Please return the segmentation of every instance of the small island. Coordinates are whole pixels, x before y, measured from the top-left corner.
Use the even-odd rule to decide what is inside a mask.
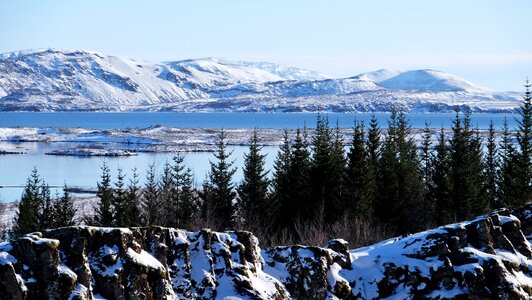
[[[90,157],[98,156],[107,157],[130,156],[135,156],[138,154],[128,151],[129,150],[113,149],[87,148],[70,148],[68,149],[60,149],[45,153],[47,155],[67,156]]]

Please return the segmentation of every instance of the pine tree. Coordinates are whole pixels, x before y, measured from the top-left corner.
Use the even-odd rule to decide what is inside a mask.
[[[518,157],[515,147],[514,147],[511,133],[509,129],[507,119],[504,119],[502,135],[500,146],[500,160],[501,164],[499,172],[499,185],[498,194],[500,207],[505,207],[512,208],[517,206],[520,204],[515,200],[519,198],[520,191],[516,178],[519,176],[518,173],[517,163]]]
[[[140,226],[143,222],[141,215],[141,207],[139,181],[139,177],[136,167],[132,171],[132,176],[129,181],[126,192],[126,200],[125,211],[127,216],[126,220],[128,223],[128,227],[136,226]]]
[[[366,147],[368,152],[368,162],[367,185],[367,190],[366,194],[373,207],[372,211],[375,211],[377,205],[376,201],[378,196],[379,164],[380,157],[381,153],[381,132],[378,121],[375,115],[372,114],[368,130],[367,135]]]
[[[99,226],[113,226],[113,190],[111,184],[111,179],[110,170],[106,163],[104,163],[101,168],[102,170],[101,181],[97,183],[98,191],[97,195],[100,200],[96,207],[94,208],[95,212],[94,219],[89,222],[93,224]]]
[[[415,231],[423,228],[427,222],[423,208],[423,185],[422,178],[419,172],[420,166],[417,156],[417,151],[415,143],[411,134],[407,119],[404,114],[393,110],[390,118],[388,132],[380,162],[381,177],[379,184],[379,209],[378,214],[381,221],[386,222],[396,227],[399,233]]]
[[[530,89],[531,85],[527,79],[525,86],[525,94],[522,103],[519,108],[520,119],[517,120],[519,126],[516,135],[516,139],[518,146],[517,158],[515,167],[517,168],[516,172],[518,176],[515,178],[518,190],[517,191],[515,202],[518,205],[523,205],[532,200],[532,92]]]
[[[227,151],[226,134],[223,128],[218,136],[217,150],[214,154],[216,161],[214,162],[210,161],[210,171],[208,175],[206,187],[210,190],[209,192],[210,196],[205,200],[213,213],[211,217],[214,218],[220,229],[227,229],[233,227],[235,218],[233,200],[235,199],[236,195],[232,181],[232,176],[236,173],[236,168],[233,168],[234,161],[229,161],[229,157],[232,155],[233,151]]]
[[[165,226],[170,227],[178,227],[182,215],[180,210],[180,206],[183,178],[183,174],[185,170],[184,161],[184,156],[177,154],[172,159],[174,163],[171,167],[171,182],[169,182],[169,192],[167,199],[168,203],[168,207],[165,219]]]
[[[500,207],[499,201],[497,196],[498,192],[498,176],[497,176],[499,167],[498,156],[498,151],[497,147],[496,136],[493,120],[489,122],[488,135],[486,149],[486,156],[484,169],[485,187],[486,192],[488,196],[488,200],[492,209]]]
[[[155,167],[152,163],[148,167],[146,175],[146,182],[144,188],[142,192],[143,206],[143,215],[144,225],[162,225],[161,211],[161,207],[159,194],[160,194],[158,183],[156,177]]]
[[[272,220],[272,224],[279,225],[276,227],[281,227],[281,224],[286,221],[283,217],[287,203],[290,203],[289,193],[290,189],[288,174],[291,158],[291,141],[288,134],[288,132],[285,128],[283,138],[283,142],[280,147],[274,162],[274,172],[272,182],[272,191],[268,200],[267,208],[268,214],[268,218]],[[279,228],[274,228],[278,231]]]
[[[420,159],[421,167],[420,172],[423,178],[424,187],[423,192],[424,196],[423,207],[427,216],[432,216],[434,209],[434,196],[432,192],[432,187],[434,186],[433,177],[433,170],[434,170],[432,165],[433,161],[432,146],[432,132],[429,126],[430,126],[426,121],[423,131],[420,154]],[[432,221],[431,217],[428,218],[431,219],[426,221]]]
[[[118,167],[117,180],[114,185],[115,185],[112,201],[113,215],[113,226],[123,227],[127,227],[131,222],[129,212],[127,191],[125,185],[125,175],[122,169]]]
[[[283,227],[292,230],[296,222],[307,221],[316,216],[316,212],[319,208],[315,202],[311,202],[311,188],[310,184],[311,178],[311,168],[310,155],[306,138],[306,131],[302,133],[300,129],[297,129],[294,143],[290,152],[290,161],[287,174],[289,188],[288,186],[287,201],[281,205],[282,217],[283,223]]]
[[[247,223],[255,221],[262,221],[266,215],[266,203],[268,195],[268,191],[269,181],[267,177],[268,172],[264,170],[265,160],[266,155],[260,153],[262,147],[260,147],[257,129],[255,129],[250,140],[249,153],[244,155],[243,180],[238,188],[238,192],[242,211]]]
[[[54,202],[54,217],[55,215],[53,227],[55,228],[60,227],[73,226],[77,224],[74,219],[75,215],[75,209],[71,198],[69,193],[68,193],[66,185],[63,188],[63,195]]]
[[[43,182],[41,183],[40,191],[41,205],[39,209],[39,230],[41,231],[47,229],[53,228],[54,222],[54,208],[50,192],[49,186]]]
[[[356,122],[353,132],[353,139],[347,155],[346,188],[346,191],[348,202],[346,206],[351,216],[358,217],[365,219],[370,218],[373,214],[373,197],[374,193],[369,186],[370,179],[368,175],[370,172],[370,166],[369,155],[365,145],[364,126],[362,122]]]
[[[20,201],[18,204],[18,211],[15,217],[13,229],[13,236],[18,237],[28,233],[37,231],[40,229],[39,214],[39,210],[42,204],[42,200],[40,191],[41,181],[36,168],[34,168],[31,174],[28,178]]]
[[[169,218],[168,208],[171,207],[170,211],[173,209],[172,204],[174,198],[172,194],[175,188],[175,180],[173,172],[172,166],[167,160],[164,165],[160,181],[159,196],[158,204],[165,208],[160,210],[161,216],[160,214],[162,225],[167,226],[172,221]]]
[[[177,226],[180,228],[190,229],[190,227],[193,222],[194,218],[198,217],[197,212],[198,209],[196,193],[194,192],[193,185],[193,178],[194,176],[191,169],[189,167],[183,172],[181,184],[181,189],[179,203],[179,210],[180,214]]]
[[[450,142],[450,167],[451,189],[451,198],[456,211],[456,216],[457,220],[464,220],[484,212],[487,197],[484,190],[482,167],[482,152],[480,148],[480,140],[474,136],[474,132],[471,128],[470,111],[466,111],[462,120],[458,110],[452,126],[453,136]]]
[[[435,149],[436,153],[432,161],[432,181],[431,194],[434,200],[434,215],[433,219],[437,225],[442,225],[451,223],[456,221],[455,211],[450,194],[451,192],[451,184],[449,176],[450,170],[450,159],[446,136],[443,128],[441,128],[437,144]]]

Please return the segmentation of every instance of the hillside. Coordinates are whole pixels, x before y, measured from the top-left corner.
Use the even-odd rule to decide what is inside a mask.
[[[432,70],[397,71],[384,69],[347,78],[335,79],[321,73],[264,62],[247,62],[210,58],[154,63],[80,50],[62,50],[48,49],[12,52],[0,55],[0,111],[245,111],[312,112],[319,111],[346,112],[389,111],[393,106],[411,111],[448,112],[459,106],[468,106],[474,111],[510,111],[516,108],[520,99],[519,93],[501,93],[480,87],[449,74]]]
[[[66,227],[28,235],[0,245],[0,299],[92,299],[243,299],[409,299],[445,299],[449,298],[472,299],[529,299],[532,295],[532,251],[526,237],[532,233],[532,205],[514,211],[500,210],[467,222],[458,223],[407,236],[394,238],[363,248],[350,250],[346,242],[338,239],[329,242],[323,248],[297,245],[276,247],[260,250],[258,241],[251,233],[241,231],[218,233],[207,229],[195,232],[163,227],[129,228]]]

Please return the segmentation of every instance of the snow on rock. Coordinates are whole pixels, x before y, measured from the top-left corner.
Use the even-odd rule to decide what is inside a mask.
[[[500,210],[476,219],[402,237],[393,238],[367,247],[350,250],[347,242],[340,239],[330,241],[323,248],[297,245],[259,249],[257,238],[250,233],[241,231],[215,232],[206,229],[195,232],[160,227],[138,228],[103,228],[82,226],[59,228],[40,233],[33,233],[0,245],[0,294],[11,298],[40,299],[44,297],[56,299],[216,299],[445,299],[453,298],[474,299],[529,299],[532,295],[532,252],[524,234],[531,235],[532,204],[513,211]]]
[[[510,111],[515,109],[521,99],[518,93],[497,93],[491,90],[479,87],[449,74],[431,70],[417,70],[404,72],[386,69],[360,74],[351,78],[335,79],[316,72],[264,62],[243,62],[214,58],[193,59],[169,62],[153,63],[81,50],[44,49],[13,52],[0,55],[0,111],[259,111],[281,111],[285,112],[304,111],[360,112],[373,111],[389,111],[393,105],[412,111],[452,111],[456,105],[468,106],[474,111]]]

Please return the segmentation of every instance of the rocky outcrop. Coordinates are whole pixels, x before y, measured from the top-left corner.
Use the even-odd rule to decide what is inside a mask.
[[[43,233],[33,233],[7,243],[0,244],[0,299],[90,299],[96,296],[109,299],[223,299],[230,296],[245,299],[378,299],[390,297],[402,299],[528,299],[532,297],[532,252],[526,236],[532,231],[532,205],[512,211],[500,210],[467,222],[459,223],[407,236],[390,239],[364,248],[349,250],[349,245],[342,239],[332,240],[323,247],[293,246],[275,247],[263,250],[259,249],[257,240],[250,232],[229,232],[221,233],[204,230],[193,232],[161,227],[137,228],[102,228],[79,226],[50,230]]]

